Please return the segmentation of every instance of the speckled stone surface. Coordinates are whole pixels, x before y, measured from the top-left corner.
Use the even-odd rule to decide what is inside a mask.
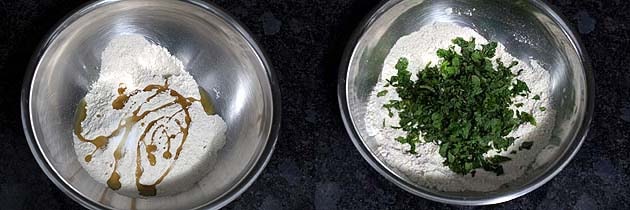
[[[595,115],[590,132],[581,150],[569,165],[549,183],[523,197],[498,205],[482,207],[451,206],[433,202],[414,196],[398,188],[382,177],[367,164],[353,146],[340,120],[335,89],[338,64],[349,34],[379,1],[373,0],[222,0],[214,2],[243,23],[259,41],[277,72],[282,93],[282,129],[274,156],[258,180],[239,198],[227,206],[226,209],[630,209],[630,12],[630,0],[554,0],[549,2],[557,8],[579,32],[593,63],[597,94]],[[29,150],[22,131],[19,115],[19,101],[21,82],[27,63],[38,42],[67,13],[81,5],[83,1],[61,0],[12,0],[0,2],[0,139],[0,209],[82,209],[79,205],[68,198],[50,182],[37,165]]]

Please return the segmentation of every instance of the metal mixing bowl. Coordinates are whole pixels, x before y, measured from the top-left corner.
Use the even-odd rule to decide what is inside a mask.
[[[467,205],[480,205],[504,202],[521,196],[541,186],[561,171],[577,152],[586,135],[593,112],[594,87],[589,63],[583,48],[575,34],[561,17],[544,3],[537,0],[392,0],[384,3],[371,14],[358,29],[345,54],[344,63],[341,67],[338,88],[339,105],[346,128],[359,152],[380,174],[403,189],[421,197],[445,203]],[[398,39],[434,22],[451,22],[464,26],[470,27],[488,39],[502,42],[511,54],[524,61],[535,59],[550,72],[553,107],[558,111],[550,142],[558,148],[547,163],[537,168],[530,167],[524,176],[491,192],[443,192],[417,184],[388,166],[377,157],[374,152],[377,146],[374,138],[367,134],[364,119],[368,98],[380,75],[385,57]]]
[[[50,179],[71,198],[86,207],[94,209],[175,209],[220,208],[236,198],[250,186],[266,165],[274,148],[279,127],[280,115],[280,101],[278,85],[271,69],[260,49],[247,31],[224,12],[213,6],[198,0],[178,1],[159,1],[147,0],[119,1],[105,0],[88,4],[67,17],[44,41],[34,56],[25,78],[22,95],[22,114],[23,124],[29,145],[38,163]],[[120,195],[105,186],[94,181],[80,165],[72,145],[73,116],[79,102],[86,94],[91,84],[98,78],[101,53],[108,42],[116,35],[129,33],[142,34],[150,40],[166,48],[181,61],[202,88],[209,92],[217,112],[227,122],[226,145],[220,151],[214,169],[190,190],[173,196],[142,199],[135,199]]]

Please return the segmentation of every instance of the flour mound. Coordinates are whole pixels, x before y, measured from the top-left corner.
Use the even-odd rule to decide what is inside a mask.
[[[225,145],[226,124],[220,116],[207,114],[199,101],[200,97],[199,87],[191,75],[185,70],[181,61],[169,53],[166,49],[151,43],[139,35],[122,35],[114,38],[107,46],[101,55],[101,70],[98,80],[93,84],[85,97],[86,107],[86,117],[81,123],[82,130],[81,135],[86,139],[94,139],[100,136],[112,135],[104,147],[100,148],[89,142],[83,141],[75,134],[73,139],[75,151],[81,165],[96,181],[108,186],[115,168],[120,177],[120,188],[114,192],[131,197],[141,197],[136,181],[143,185],[155,185],[157,196],[175,194],[189,189],[209,172],[219,149]],[[122,91],[130,96],[135,89],[138,93],[130,97],[121,109],[115,109],[112,105]],[[180,94],[191,102],[186,108],[187,112],[178,103],[173,103],[176,94]],[[142,91],[149,85],[166,85],[170,89],[165,91]],[[155,146],[155,162],[151,164],[147,148],[150,144]],[[140,113],[149,113],[137,122],[130,121],[136,109]],[[121,152],[121,157],[117,162],[114,154],[117,149]],[[138,168],[143,172],[138,178]],[[140,141],[144,133],[146,141]],[[91,160],[87,161],[86,157],[91,155]],[[186,120],[191,121],[187,127]]]

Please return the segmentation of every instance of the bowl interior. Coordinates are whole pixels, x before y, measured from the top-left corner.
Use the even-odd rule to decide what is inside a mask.
[[[583,136],[577,136],[584,123],[587,111],[588,81],[583,55],[580,51],[575,38],[558,16],[542,3],[537,1],[461,0],[427,1],[419,0],[388,1],[369,19],[357,38],[357,42],[350,55],[344,88],[347,103],[348,115],[356,135],[355,143],[364,156],[379,172],[398,185],[411,192],[431,199],[449,203],[470,204],[497,203],[517,197],[540,185],[553,176],[570,158],[581,142]],[[373,153],[377,146],[374,138],[368,135],[364,120],[369,95],[379,78],[385,58],[398,39],[434,22],[450,22],[473,29],[488,39],[502,42],[511,54],[524,61],[537,60],[551,75],[552,102],[557,114],[550,143],[557,148],[547,163],[536,168],[531,167],[524,176],[496,191],[483,193],[475,192],[442,192],[419,185],[390,168]]]
[[[270,152],[269,145],[273,144],[270,139],[274,113],[272,96],[273,88],[268,74],[269,70],[251,39],[237,24],[223,18],[225,14],[204,4],[178,1],[142,1],[104,1],[88,5],[71,16],[53,33],[38,61],[31,85],[29,111],[33,133],[40,150],[48,164],[66,185],[79,194],[81,204],[87,202],[100,207],[127,209],[186,209],[206,205],[220,198],[229,191],[240,190],[234,187],[252,177],[251,172],[254,165],[267,159]],[[98,79],[101,53],[111,39],[117,35],[131,33],[139,34],[166,48],[181,61],[202,88],[209,92],[217,112],[226,122],[228,127],[225,147],[220,150],[214,169],[192,189],[174,196],[143,199],[134,199],[120,195],[93,180],[79,164],[72,145],[73,116],[79,102],[86,94],[91,84]]]

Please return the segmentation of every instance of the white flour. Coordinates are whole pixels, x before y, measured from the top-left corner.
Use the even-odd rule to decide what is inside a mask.
[[[84,169],[98,182],[111,186],[112,174],[116,165],[121,187],[115,191],[121,194],[134,197],[140,196],[136,181],[143,185],[156,185],[155,190],[158,195],[170,195],[187,190],[207,173],[211,167],[217,152],[225,143],[226,123],[217,115],[208,115],[199,101],[200,93],[197,84],[191,75],[185,71],[182,62],[168,52],[165,48],[152,44],[140,35],[126,35],[117,37],[110,42],[102,54],[100,75],[85,97],[86,105],[86,117],[81,124],[83,138],[93,140],[100,136],[112,135],[105,146],[98,148],[91,142],[83,141],[74,133],[74,145],[77,156]],[[117,109],[113,105],[121,90],[129,97],[127,102]],[[165,86],[166,81],[170,89],[162,91],[144,89],[150,85],[158,85]],[[181,103],[175,103],[177,93],[188,99]],[[120,158],[116,163],[114,154],[117,149],[122,153]],[[146,112],[145,116],[136,121],[132,120],[133,116],[138,116]],[[154,165],[149,162],[150,154],[154,154]],[[148,151],[149,145],[156,146],[155,151]],[[85,158],[94,152],[90,161]],[[145,142],[140,140],[145,132]],[[138,167],[143,173],[138,177]],[[191,119],[187,127],[187,116]],[[135,89],[137,94],[133,95]]]
[[[438,154],[438,145],[431,143],[417,145],[417,155],[406,153],[411,148],[398,142],[393,138],[406,134],[402,131],[390,127],[397,126],[399,120],[396,111],[393,118],[388,117],[388,112],[382,107],[390,100],[399,99],[394,87],[385,87],[385,80],[398,73],[394,67],[400,57],[406,57],[409,61],[409,69],[413,74],[415,80],[416,72],[430,61],[436,65],[438,61],[436,50],[452,45],[451,40],[456,37],[462,37],[467,40],[472,37],[476,38],[477,44],[486,44],[487,40],[470,28],[465,28],[449,23],[437,23],[422,28],[418,31],[399,39],[386,57],[381,75],[369,99],[365,121],[368,134],[376,139],[378,146],[375,152],[381,160],[392,168],[399,171],[418,184],[444,191],[491,191],[523,175],[528,167],[536,160],[537,153],[548,144],[554,124],[555,112],[551,106],[550,91],[550,75],[535,61],[528,63],[519,60],[519,64],[512,70],[524,69],[524,72],[517,78],[526,82],[530,88],[532,96],[538,94],[542,98],[538,101],[521,97],[515,98],[515,103],[521,102],[525,105],[517,110],[531,112],[536,120],[538,125],[534,127],[530,124],[522,125],[508,136],[519,137],[507,151],[499,153],[490,150],[486,155],[500,154],[513,159],[502,164],[506,173],[498,177],[495,173],[477,169],[475,177],[458,175],[442,164],[445,159]],[[495,58],[499,58],[506,63],[517,60],[505,51],[504,46],[499,43]],[[518,147],[525,141],[534,141],[533,147],[529,150],[518,151]],[[383,90],[388,90],[388,94],[380,98],[376,95]],[[538,107],[545,107],[547,111],[540,111]],[[518,154],[510,154],[515,149]],[[385,128],[382,124],[385,119]]]

